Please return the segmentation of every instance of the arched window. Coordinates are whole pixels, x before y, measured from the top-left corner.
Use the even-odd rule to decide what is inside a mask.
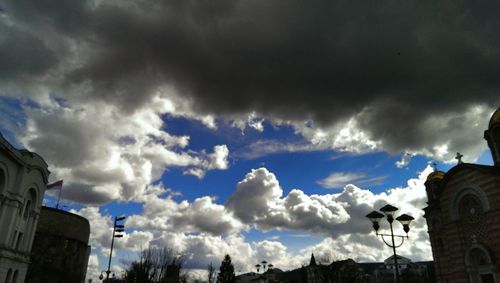
[[[18,271],[17,269],[14,273],[12,281],[12,283],[17,283],[18,275]]]
[[[485,282],[483,283],[496,282],[500,277],[497,269],[493,263],[489,251],[483,245],[475,244],[468,249],[465,254],[465,261],[469,274],[474,282]]]
[[[23,211],[23,217],[25,220],[29,217],[29,213],[34,210],[34,208],[36,201],[36,193],[34,189],[30,189],[27,194],[25,198],[25,203]]]
[[[12,269],[9,269],[8,271],[4,282],[7,283],[11,283],[12,275]]]
[[[482,249],[475,247],[469,251],[468,260],[469,258],[468,263],[473,266],[478,266],[487,265],[491,263],[489,257],[486,252]]]
[[[458,210],[459,218],[465,220],[465,219],[469,220],[473,220],[473,219],[478,217],[479,216],[483,213],[483,207],[480,200],[476,195],[470,194],[465,194],[460,200],[458,206]]]
[[[490,209],[490,206],[488,198],[484,191],[480,187],[474,186],[465,187],[456,191],[455,192],[452,198],[453,200],[450,204],[450,213],[452,220],[473,220],[473,218],[478,219],[478,216]]]
[[[27,219],[29,215],[29,211],[31,210],[31,200],[29,200],[31,199],[27,200],[24,208],[23,218],[26,220]]]

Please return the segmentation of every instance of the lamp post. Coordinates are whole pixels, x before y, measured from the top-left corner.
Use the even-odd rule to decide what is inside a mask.
[[[397,263],[397,259],[396,248],[400,247],[404,242],[404,238],[408,239],[409,225],[414,218],[406,214],[403,214],[396,218],[403,226],[403,230],[405,231],[406,235],[394,235],[393,228],[394,215],[398,208],[388,204],[383,207],[379,210],[385,214],[375,211],[373,211],[366,216],[373,223],[373,227],[375,231],[377,236],[380,236],[385,244],[393,249],[395,270],[395,282],[399,283],[399,268]],[[378,233],[378,229],[380,228],[379,222],[385,215],[390,227],[390,234],[386,234]],[[401,239],[401,241],[397,246],[395,243],[395,237]],[[391,243],[388,243],[385,238],[391,236]]]
[[[266,261],[264,260],[259,263],[255,265],[255,267],[257,271],[257,273],[259,273],[261,266],[262,268],[262,272],[264,273],[266,269],[266,264],[268,268],[268,270],[273,268],[274,266]]]
[[[123,234],[119,234],[119,233],[124,232],[124,226],[125,225],[121,224],[116,223],[125,219],[125,216],[121,216],[119,217],[115,217],[114,221],[114,225],[113,229],[111,246],[110,253],[110,255],[108,263],[108,268],[106,272],[106,282],[108,282],[110,273],[111,273],[110,268],[112,256],[114,243],[114,238],[119,238],[123,237]]]

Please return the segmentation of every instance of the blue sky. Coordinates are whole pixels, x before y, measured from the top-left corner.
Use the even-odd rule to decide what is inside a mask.
[[[500,105],[498,82],[500,43],[495,12],[500,4],[493,2],[478,6],[474,3],[405,1],[397,3],[386,1],[368,9],[363,1],[328,0],[311,3],[266,1],[140,1],[64,1],[59,5],[37,1],[2,0],[0,10],[0,131],[14,146],[38,152],[48,163],[51,171],[50,181],[64,180],[61,207],[88,218],[91,226],[88,278],[97,278],[106,265],[114,215],[127,215],[125,236],[118,240],[112,269],[118,272],[145,247],[169,247],[187,258],[186,268],[196,277],[211,262],[218,264],[226,254],[231,254],[241,273],[251,270],[255,262],[265,260],[285,270],[306,264],[312,251],[320,258],[380,261],[391,255],[373,233],[364,215],[386,203],[394,203],[417,219],[412,224],[412,243],[402,247],[399,253],[414,260],[432,259],[422,208],[426,205],[424,182],[435,161],[439,170],[447,171],[456,164],[455,153],[462,152],[464,161],[491,165],[491,157],[482,136],[491,115]],[[47,196],[46,205],[54,206],[54,196]]]

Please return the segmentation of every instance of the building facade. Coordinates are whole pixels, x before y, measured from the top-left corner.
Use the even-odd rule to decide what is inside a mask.
[[[399,278],[401,283],[436,283],[433,266],[433,262],[429,261],[425,262],[413,262],[411,259],[397,255]],[[395,274],[394,255],[386,259],[385,259],[383,263],[375,263],[361,264],[365,271],[371,275],[370,281],[366,282],[375,283],[391,283],[395,282]]]
[[[0,282],[19,283],[25,282],[25,278],[28,267],[30,253],[32,245],[49,174],[48,167],[44,160],[38,154],[24,150],[17,150],[0,134],[0,245]]]
[[[75,214],[65,211],[47,207],[42,207],[40,216],[31,253],[31,263],[29,267],[26,282],[35,283],[63,283],[67,282],[84,283],[90,251],[90,247],[88,243],[90,232],[90,225],[87,219]]]
[[[484,135],[492,154],[494,165],[490,166],[466,163],[462,163],[458,155],[458,164],[447,172],[435,171],[429,175],[425,184],[428,200],[428,205],[425,209],[425,216],[427,221],[434,259],[437,281],[441,283],[500,283],[499,267],[497,262],[500,257],[500,107],[492,116],[487,130]]]

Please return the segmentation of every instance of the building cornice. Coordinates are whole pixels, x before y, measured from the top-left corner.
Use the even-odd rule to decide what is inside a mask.
[[[43,178],[45,185],[48,181],[48,177],[50,173],[48,169],[48,165],[43,158],[39,155],[33,152],[27,151],[29,150],[23,149],[19,150],[13,147],[4,137],[0,132],[0,149],[2,149],[14,160],[20,165],[25,167],[29,170],[38,170],[41,174]]]

